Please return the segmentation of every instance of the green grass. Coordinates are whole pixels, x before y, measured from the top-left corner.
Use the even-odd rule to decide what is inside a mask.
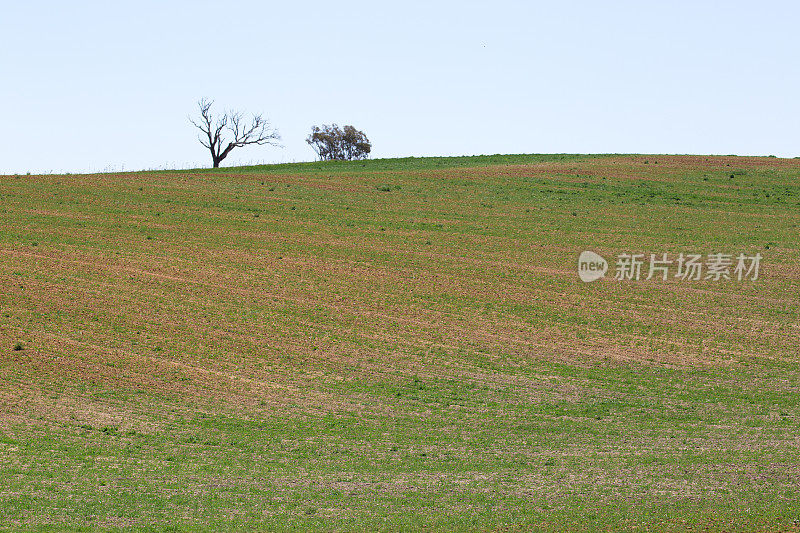
[[[800,162],[771,158],[580,155],[517,155],[311,163],[203,170],[95,175],[0,176],[0,531],[73,530],[306,530],[795,531],[800,517],[800,375],[797,346],[800,339]],[[763,278],[754,281],[578,281],[575,262],[585,248],[611,259],[618,253],[762,253]]]

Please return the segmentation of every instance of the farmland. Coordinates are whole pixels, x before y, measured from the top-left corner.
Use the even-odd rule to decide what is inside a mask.
[[[409,530],[511,530],[800,531],[800,158],[636,155],[521,155],[380,160],[139,173],[0,176],[0,530]],[[613,259],[618,253],[762,254],[758,280],[614,280]],[[611,262],[609,275],[591,284],[579,281],[576,257],[591,249]]]

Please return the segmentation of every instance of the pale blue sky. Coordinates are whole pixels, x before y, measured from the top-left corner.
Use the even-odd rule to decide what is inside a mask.
[[[303,140],[314,123],[354,124],[373,140],[373,157],[548,152],[618,152],[800,155],[800,8],[796,2],[583,2],[441,1],[366,2],[46,1],[4,2],[0,14],[0,100],[3,109],[0,133],[0,172],[88,171],[210,165],[210,159],[186,119],[201,96],[215,99],[218,106],[265,113],[281,132],[285,148],[255,147],[236,150],[222,165],[260,161],[272,162],[310,160],[315,156]]]

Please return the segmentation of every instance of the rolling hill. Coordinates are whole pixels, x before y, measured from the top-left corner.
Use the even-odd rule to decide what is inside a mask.
[[[408,530],[632,530],[791,531],[800,521],[800,159],[761,157],[636,155],[521,155],[380,160],[140,173],[0,177],[0,530]],[[762,256],[758,279],[707,279],[647,277],[650,257],[716,254]],[[583,250],[594,251],[610,263],[606,277],[588,284],[579,280],[576,260]],[[643,254],[641,279],[615,279],[620,254]]]

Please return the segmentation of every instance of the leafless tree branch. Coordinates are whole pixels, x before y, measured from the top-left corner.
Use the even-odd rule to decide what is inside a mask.
[[[250,121],[246,120],[240,112],[229,111],[217,118],[212,115],[211,108],[214,102],[206,99],[201,99],[198,103],[199,115],[196,119],[190,117],[189,121],[203,133],[197,138],[201,144],[211,152],[213,168],[218,168],[221,161],[225,159],[234,148],[250,145],[264,145],[279,146],[280,135],[261,114],[254,115]],[[226,131],[232,136],[232,140],[226,141]]]

